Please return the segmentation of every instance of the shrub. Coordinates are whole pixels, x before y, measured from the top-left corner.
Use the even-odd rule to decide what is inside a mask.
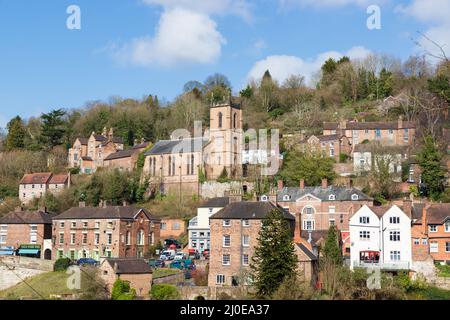
[[[340,153],[339,156],[339,162],[341,163],[345,163],[349,157],[348,155],[344,153]]]
[[[197,269],[191,272],[192,277],[196,286],[207,286],[208,284],[208,273]]]
[[[54,264],[54,271],[66,271],[69,267],[71,263],[71,260],[68,258],[61,258],[57,260],[56,260]]]
[[[153,285],[149,294],[154,300],[176,300],[180,298],[177,288],[175,286],[167,284],[159,284],[157,285]]]
[[[225,167],[224,167],[221,174],[220,175],[217,179],[217,182],[221,183],[225,183],[230,181],[230,179],[228,177],[228,173]]]
[[[117,279],[114,283],[112,291],[111,298],[113,300],[132,300],[136,297],[136,293],[135,290],[130,287],[130,283],[128,281],[124,281],[120,279]]]

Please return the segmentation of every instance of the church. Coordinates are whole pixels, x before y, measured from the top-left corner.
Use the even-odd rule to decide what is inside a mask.
[[[163,194],[174,193],[200,194],[200,185],[203,179],[214,180],[226,173],[229,178],[242,177],[242,157],[243,123],[241,105],[230,100],[229,102],[215,104],[210,107],[210,122],[209,127],[201,137],[178,137],[172,136],[170,140],[160,140],[147,152],[143,172],[144,176],[149,179],[152,191],[158,191]]]

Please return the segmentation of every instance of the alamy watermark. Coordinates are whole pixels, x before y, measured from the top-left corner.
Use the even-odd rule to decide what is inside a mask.
[[[77,5],[70,5],[69,7],[68,5],[66,12],[69,16],[66,21],[66,25],[67,29],[72,30],[80,30],[81,28],[81,10],[79,6]]]
[[[381,29],[381,8],[377,5],[370,5],[367,9],[366,11],[368,15],[370,15],[367,19],[366,24],[368,29],[371,30],[377,30]]]

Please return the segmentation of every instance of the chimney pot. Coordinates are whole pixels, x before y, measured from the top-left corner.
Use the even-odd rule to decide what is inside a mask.
[[[300,189],[304,189],[305,187],[305,183],[304,179],[301,179],[300,182]]]
[[[324,189],[328,188],[328,181],[325,177],[323,180],[322,178],[322,188]]]
[[[283,180],[280,179],[280,181],[279,179],[277,183],[278,187],[278,191],[281,191],[283,188]]]
[[[86,202],[84,201],[80,201],[79,203],[79,207],[82,208],[84,208],[86,206]]]

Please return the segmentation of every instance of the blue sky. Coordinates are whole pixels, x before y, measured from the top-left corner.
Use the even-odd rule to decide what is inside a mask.
[[[265,68],[270,68],[281,82],[289,73],[302,73],[308,80],[326,57],[347,54],[360,59],[371,51],[391,54],[404,59],[418,50],[410,39],[418,29],[442,43],[450,39],[450,29],[447,21],[450,14],[450,0],[379,0],[143,0],[0,0],[0,128],[17,113],[23,117],[36,116],[55,108],[83,107],[87,101],[106,100],[113,96],[139,98],[152,93],[170,101],[180,93],[184,83],[190,80],[202,81],[210,74],[219,72],[228,76],[236,92],[252,77],[259,77]],[[367,7],[377,2],[381,9],[381,30],[370,30],[366,27]],[[70,30],[66,28],[67,7],[73,4],[81,8],[81,30]]]

